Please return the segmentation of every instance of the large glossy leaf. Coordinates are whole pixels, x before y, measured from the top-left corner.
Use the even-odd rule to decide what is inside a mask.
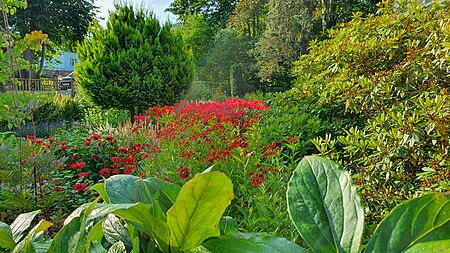
[[[190,251],[193,252],[200,252],[223,253],[277,253],[293,252],[298,253],[306,253],[306,250],[296,244],[285,239],[266,234],[244,233],[234,233],[236,234],[224,235],[217,239],[213,239],[209,240],[197,249]]]
[[[104,183],[98,183],[96,184],[89,189],[91,190],[95,190],[100,196],[104,202],[109,204],[110,202],[109,198],[106,192],[105,185]]]
[[[0,222],[0,248],[3,248],[11,250],[16,246],[16,242],[14,241],[12,236],[12,232],[9,226],[6,224],[2,222]]]
[[[165,214],[158,208],[153,208],[150,204],[139,203],[134,206],[123,210],[117,210],[112,213],[123,218],[128,223],[135,227],[136,229],[145,233],[152,238],[153,238],[160,248],[165,252],[169,252],[169,243],[170,231],[167,223]]]
[[[14,221],[10,226],[11,230],[13,234],[13,238],[16,243],[18,243],[23,236],[25,235],[26,231],[30,226],[32,222],[35,217],[40,211],[41,210],[37,210],[28,213],[20,214]]]
[[[102,226],[103,228],[105,238],[109,243],[114,244],[118,242],[119,241],[123,242],[123,243],[128,251],[130,251],[133,247],[131,239],[127,231],[118,218],[114,215],[110,214],[105,221],[104,221]]]
[[[169,210],[167,214],[167,221],[171,232],[170,239],[170,244],[175,252],[179,249],[186,250],[194,248],[198,246],[206,239],[210,237],[215,237],[220,235],[219,224],[220,219],[223,213],[230,203],[234,196],[233,191],[233,186],[230,179],[224,174],[220,172],[208,172],[197,175],[183,186],[174,205]]]
[[[450,195],[446,194],[435,193],[410,200],[395,207],[392,211],[379,225],[373,234],[366,248],[366,252],[447,252],[450,247]],[[446,246],[446,251],[432,251]]]
[[[331,161],[324,158],[311,156],[303,158],[294,172],[288,186],[287,196],[288,202],[288,210],[291,218],[304,241],[312,248],[314,252],[358,252],[363,231],[364,217],[363,210],[360,199],[351,183],[351,179],[348,173],[338,168],[338,165]]]
[[[156,199],[163,212],[165,212],[172,206],[177,196],[180,189],[180,186],[155,178],[149,178],[144,180],[132,175],[116,175],[105,180],[105,190],[110,202],[114,204],[131,203],[136,203],[140,202],[153,205]]]

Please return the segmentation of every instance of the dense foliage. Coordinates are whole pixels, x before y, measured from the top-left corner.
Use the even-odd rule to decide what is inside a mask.
[[[192,78],[193,65],[192,56],[187,50],[179,35],[173,32],[169,23],[161,26],[153,14],[146,12],[142,9],[134,10],[132,6],[122,6],[116,5],[116,12],[111,12],[105,29],[96,24],[90,28],[89,34],[78,47],[77,52],[80,61],[76,68],[78,83],[85,93],[93,102],[105,108],[129,109],[133,117],[136,108],[140,109],[159,104],[164,105],[179,101],[181,95],[187,88]]]
[[[378,220],[399,202],[425,191],[445,191],[449,189],[448,134],[449,117],[448,92],[450,63],[449,52],[449,0],[427,5],[399,1],[397,7],[385,2],[378,14],[365,18],[359,15],[350,22],[329,31],[330,39],[321,42],[313,41],[310,46],[310,53],[301,57],[296,64],[296,87],[289,93],[308,102],[319,117],[330,122],[339,127],[320,138],[315,139],[314,143],[321,154],[339,161],[355,174],[355,180],[364,201],[370,210],[368,214],[369,220],[373,219]]]

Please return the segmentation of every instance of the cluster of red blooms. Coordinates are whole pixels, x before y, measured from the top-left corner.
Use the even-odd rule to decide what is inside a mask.
[[[248,175],[252,180],[252,184],[255,188],[263,183],[264,183],[265,179],[264,175],[267,173],[271,172],[274,173],[278,173],[279,171],[280,170],[272,169],[265,169],[260,172],[253,173],[253,172]]]
[[[188,167],[189,166],[181,166],[176,170],[179,172],[179,176],[181,179],[185,179],[189,177],[190,173],[190,171]]]

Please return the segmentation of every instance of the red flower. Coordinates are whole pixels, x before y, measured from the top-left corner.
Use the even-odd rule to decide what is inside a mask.
[[[65,141],[60,142],[61,145],[66,145],[68,143]]]
[[[103,142],[99,141],[98,143],[97,141],[97,146],[99,146],[103,144]]]
[[[101,136],[97,134],[95,134],[91,136],[91,139],[97,140],[101,138]]]
[[[177,168],[177,171],[179,171],[179,175],[181,179],[185,179],[189,177],[190,173],[190,171],[188,167],[189,166],[179,166],[181,167]]]
[[[127,153],[125,152],[128,152],[128,149],[125,147],[120,147],[118,150],[119,154],[121,152]]]
[[[48,141],[51,143],[52,143],[56,140],[52,137],[51,137],[47,139],[49,140]]]
[[[79,156],[77,155],[73,155],[72,158],[75,159],[79,159]]]
[[[115,157],[111,157],[110,160],[112,162],[116,162],[116,163],[120,161],[120,157],[116,156]]]
[[[26,136],[26,138],[32,140],[36,138],[35,136]]]
[[[77,162],[71,165],[72,169],[77,170],[75,169],[80,169],[84,167],[85,167],[86,164],[83,162]]]
[[[60,148],[61,150],[65,150],[69,148],[68,147],[67,145],[61,145]]]
[[[85,177],[84,178],[88,177],[89,172],[82,172],[78,174],[79,178]]]
[[[115,138],[112,136],[107,136],[106,135],[105,140],[110,141],[111,141]]]
[[[94,160],[98,160],[100,158],[98,157],[100,156],[96,155],[91,158]]]
[[[116,169],[112,171],[112,175],[115,175],[120,173],[120,169]]]
[[[62,189],[59,187],[54,187],[54,191],[60,191]]]
[[[109,175],[110,173],[110,169],[106,168],[105,168],[101,170],[100,170],[99,174],[102,176],[106,174]]]
[[[58,185],[61,183],[61,180],[55,180],[51,182],[53,183],[51,184]]]
[[[86,189],[87,185],[87,184],[82,183],[78,183],[74,185],[73,189],[77,190],[80,194],[82,192]]]
[[[264,175],[263,173],[251,173],[250,175],[252,178],[252,184],[255,188],[256,187],[262,184],[264,181],[265,180]]]
[[[84,146],[88,146],[92,143],[90,141],[86,141],[84,144]]]

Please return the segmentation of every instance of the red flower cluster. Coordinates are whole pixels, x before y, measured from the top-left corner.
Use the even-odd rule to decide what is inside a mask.
[[[84,183],[78,183],[74,185],[73,188],[74,189],[78,191],[80,193],[84,191],[88,185]]]
[[[85,162],[77,162],[73,164],[72,163],[71,168],[75,170],[83,168],[86,166]]]
[[[181,179],[185,179],[189,177],[190,173],[190,171],[188,167],[189,166],[181,166],[176,170],[179,172],[179,176]]]

